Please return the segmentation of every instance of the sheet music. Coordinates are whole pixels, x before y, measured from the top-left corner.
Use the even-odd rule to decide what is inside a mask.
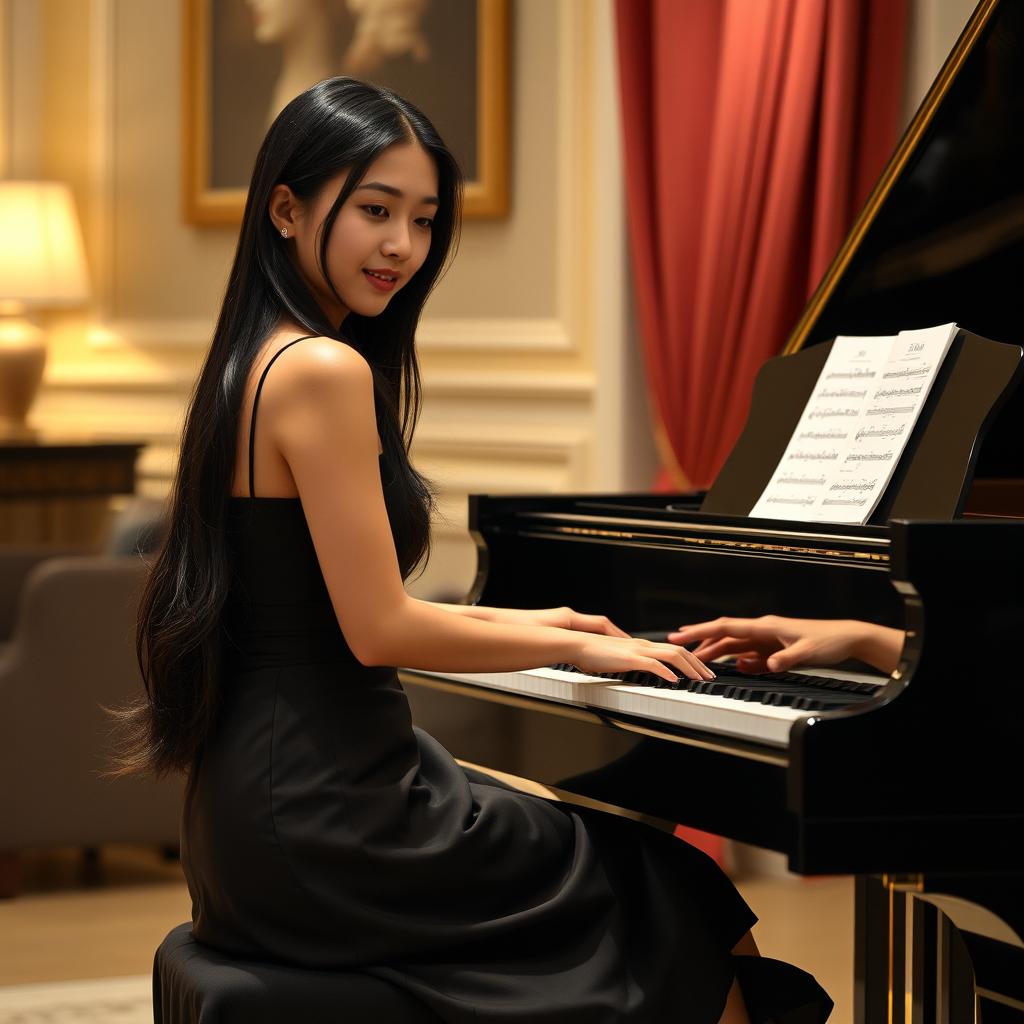
[[[751,511],[750,517],[841,523],[866,523],[884,493],[907,442],[958,327],[953,323],[938,327],[901,332],[896,337],[837,337],[793,435],[767,487]]]

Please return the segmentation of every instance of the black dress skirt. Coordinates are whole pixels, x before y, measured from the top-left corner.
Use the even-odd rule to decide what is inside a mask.
[[[365,667],[353,656],[337,623],[299,498],[231,498],[227,528],[233,583],[222,621],[224,659],[218,720],[189,778],[183,822],[182,859],[193,903],[193,935],[196,941],[242,959],[374,975],[404,990],[451,1024],[488,1021],[538,1024],[715,1023],[738,975],[754,1021],[813,1024],[827,1019],[832,1003],[810,975],[778,961],[729,955],[756,919],[714,861],[675,837],[634,822],[524,794],[484,774],[466,771],[431,737],[412,725],[408,701],[393,668]],[[384,484],[392,525],[400,513]],[[259,389],[250,430],[250,467]]]

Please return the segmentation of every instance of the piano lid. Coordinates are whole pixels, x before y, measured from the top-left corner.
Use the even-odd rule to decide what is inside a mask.
[[[784,350],[788,354],[843,334],[878,335],[950,322],[997,341],[1024,344],[1024,304],[1021,293],[1024,262],[1024,4],[1017,0],[982,0],[925,98],[865,206],[805,310]],[[992,426],[977,463],[978,478],[1024,478],[1024,388],[1018,388]]]

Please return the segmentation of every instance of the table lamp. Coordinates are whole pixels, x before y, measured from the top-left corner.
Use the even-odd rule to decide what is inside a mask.
[[[69,188],[60,182],[0,181],[0,438],[30,437],[34,433],[25,420],[41,381],[46,358],[46,333],[27,318],[32,310],[66,307],[83,303],[88,298],[88,278],[80,230]]]

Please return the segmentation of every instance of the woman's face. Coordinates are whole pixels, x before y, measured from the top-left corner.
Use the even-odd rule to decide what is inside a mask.
[[[388,148],[374,162],[338,212],[327,249],[327,272],[342,301],[341,305],[332,293],[318,264],[321,228],[347,176],[346,170],[333,177],[310,203],[299,207],[290,235],[294,233],[293,255],[306,282],[333,324],[339,324],[349,312],[372,317],[383,312],[391,298],[404,287],[424,263],[430,249],[432,224],[438,205],[438,176],[434,160],[417,142],[396,144]]]

